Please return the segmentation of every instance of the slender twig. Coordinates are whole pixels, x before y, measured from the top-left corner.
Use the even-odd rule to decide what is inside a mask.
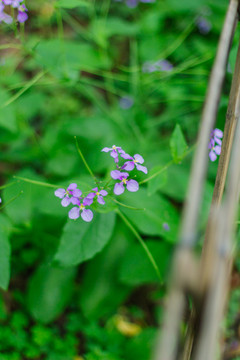
[[[1,206],[0,209],[1,211],[3,209],[15,200],[24,193],[23,192],[22,190],[18,193],[19,194],[15,196]]]
[[[98,182],[98,181],[93,173],[86,160],[80,148],[78,143],[77,138],[78,137],[74,136],[76,144],[77,149],[80,156],[86,168],[93,179],[97,184]]]
[[[59,185],[56,185],[48,183],[43,182],[30,179],[24,177],[14,176],[12,177],[18,179],[19,179],[19,180],[30,183],[36,185],[47,187],[55,188],[59,188]]]
[[[161,284],[163,283],[162,277],[160,273],[159,269],[153,256],[148,248],[146,244],[141,237],[137,231],[124,214],[118,209],[116,211],[117,213],[128,227],[132,232],[135,236],[146,253],[152,265]]]

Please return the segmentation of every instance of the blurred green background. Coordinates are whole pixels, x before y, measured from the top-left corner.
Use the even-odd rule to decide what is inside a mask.
[[[190,167],[208,80],[228,2],[215,0],[158,0],[131,8],[125,1],[97,0],[66,0],[50,1],[26,1],[29,18],[22,28],[0,24],[1,37],[0,42],[0,196],[3,200],[0,215],[0,300],[0,360],[40,359],[55,360],[149,360],[158,324],[161,319],[171,256],[175,246],[183,201],[185,197]],[[93,185],[76,148],[74,136],[76,136],[84,156],[97,177],[105,179],[113,165],[112,158],[100,151],[104,147],[116,144],[131,154],[139,153],[143,156],[150,175],[158,174],[141,186],[139,192],[118,197],[121,203],[146,210],[133,210],[112,202],[105,208],[97,208],[93,223],[87,224],[80,219],[75,222],[67,220],[67,209],[61,207],[52,187],[40,183],[67,187],[71,181],[77,182],[82,190]],[[229,314],[226,320],[226,359],[238,359],[240,352],[239,329],[239,262],[235,265]],[[239,28],[230,55],[224,90],[219,107],[217,127],[223,130],[228,97],[237,49]],[[218,162],[210,164],[199,224],[199,236],[201,240],[209,208]],[[162,285],[159,280],[137,237],[141,237],[148,246],[160,270]],[[26,178],[39,183],[26,182],[12,176]],[[142,174],[138,178],[143,181],[147,177]]]

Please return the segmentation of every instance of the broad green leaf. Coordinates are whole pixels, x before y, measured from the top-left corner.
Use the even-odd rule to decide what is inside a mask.
[[[147,196],[147,189],[142,188],[138,192],[134,193],[129,193],[119,196],[119,201],[136,208],[145,208],[145,210],[134,210],[123,207],[121,209],[138,230],[144,234],[149,235],[155,236],[157,235],[162,236],[173,243],[177,240],[177,236],[179,220],[179,215],[177,211],[174,207],[169,200],[167,200],[162,196],[158,194],[155,194],[151,196]],[[164,227],[165,223],[167,223],[170,229],[169,231],[166,231]]]
[[[8,238],[8,237],[10,230],[10,223],[7,217],[2,214],[0,214],[0,288],[6,290],[8,287],[10,276],[10,244]]]
[[[159,279],[143,248],[138,244],[133,244],[128,250],[122,260],[122,263],[120,269],[120,279],[124,284],[133,285],[137,286],[146,283],[152,282],[159,283]],[[163,241],[158,240],[154,241],[146,241],[148,248],[155,260],[162,278],[165,279],[167,270],[168,270],[170,259],[172,253],[173,247],[172,245]]]
[[[64,228],[59,247],[54,259],[59,262],[64,266],[71,266],[79,264],[93,257],[97,253],[101,251],[111,238],[115,223],[115,213],[111,213],[103,214],[95,213],[93,220],[89,223],[85,222],[80,218],[75,221],[69,219]]]
[[[170,147],[172,156],[175,163],[178,163],[183,159],[188,147],[181,129],[180,125],[177,124],[174,130],[170,140]]]
[[[90,2],[82,0],[58,0],[55,4],[56,7],[62,8],[66,8],[70,9],[82,6],[86,7],[90,7],[92,4]]]
[[[40,186],[20,181],[15,184],[3,190],[3,198],[5,203],[14,199],[6,208],[5,211],[12,221],[14,223],[20,224],[21,223],[28,224],[35,213],[34,209],[35,210],[38,206],[38,202],[46,192],[46,189]],[[16,175],[34,180],[41,181],[45,179],[38,175],[31,170],[27,169],[15,174]],[[53,193],[54,188],[51,192]]]
[[[148,191],[148,195],[152,195],[158,190],[164,186],[167,182],[168,178],[168,174],[167,169],[165,169],[161,172],[155,177],[148,182],[148,188],[147,186]],[[161,166],[157,166],[150,170],[150,171],[148,175],[149,177],[164,168]]]
[[[119,224],[114,233],[112,238],[104,250],[93,259],[87,263],[81,286],[80,303],[84,315],[88,318],[98,318],[115,312],[117,307],[122,303],[131,290],[130,286],[125,286],[119,281],[118,276],[119,268],[122,260],[128,252],[129,247],[135,240],[132,235],[124,224]]]
[[[33,317],[38,320],[45,323],[49,322],[56,318],[63,310],[67,304],[72,294],[73,288],[73,283],[76,271],[76,269],[74,268],[63,269],[46,265],[44,265],[37,269],[37,270],[31,279],[29,285],[27,297],[30,311]]]

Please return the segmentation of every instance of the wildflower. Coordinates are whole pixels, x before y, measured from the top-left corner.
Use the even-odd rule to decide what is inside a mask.
[[[134,102],[133,98],[129,96],[123,96],[125,97],[121,97],[119,101],[119,104],[120,108],[121,108],[125,110],[131,108],[133,106]]]
[[[202,16],[198,16],[195,21],[197,26],[200,33],[204,35],[209,33],[210,29],[211,31],[212,26],[211,22],[206,19],[206,18]]]
[[[210,148],[209,157],[211,161],[215,161],[217,159],[217,155],[220,155],[221,151],[222,140],[220,139],[223,137],[223,133],[219,128],[218,130],[217,128],[213,130],[210,135],[211,136],[210,141],[208,145],[209,150]],[[218,143],[217,144],[217,145],[214,144]]]
[[[144,172],[146,175],[148,171],[146,167],[138,164],[142,164],[144,161],[143,157],[141,155],[137,154],[136,153],[133,157],[129,156],[131,155],[125,154],[120,155],[125,159],[126,159],[130,160],[126,162],[125,163],[122,167],[122,169],[129,171],[133,170],[136,165],[137,170]]]
[[[163,223],[163,225],[162,226],[165,231],[170,231],[170,227],[168,223]]]
[[[111,173],[111,177],[116,180],[121,180],[121,182],[120,183],[116,183],[114,187],[114,192],[117,196],[118,195],[122,194],[125,190],[124,185],[126,185],[128,191],[133,192],[134,192],[138,191],[139,187],[139,186],[138,182],[132,179],[128,180],[127,181],[127,177],[130,175],[126,172],[122,172],[118,170],[113,170]]]
[[[103,152],[107,152],[111,151],[110,155],[113,157],[115,162],[117,163],[119,161],[118,156],[118,154],[122,154],[126,153],[121,149],[123,148],[113,145],[112,148],[110,148],[106,147],[101,150]]]
[[[93,199],[96,195],[97,197],[97,202],[100,204],[104,205],[105,203],[104,198],[103,200],[103,196],[109,195],[107,194],[109,193],[105,190],[100,190],[99,192],[97,187],[92,189],[93,192],[89,193],[87,196],[88,199]]]
[[[138,2],[147,3],[151,3],[156,1],[154,0],[126,0],[126,4],[129,8],[133,8],[138,7],[136,6],[140,3]],[[120,2],[123,0],[116,0],[114,1]]]
[[[28,18],[28,16],[26,12],[28,11],[28,10],[24,4],[20,5],[18,8],[18,12],[17,19],[20,23],[24,23]]]
[[[13,20],[12,17],[4,12],[4,3],[0,3],[0,23],[3,22],[5,22],[7,24],[11,24]]]
[[[173,69],[173,65],[167,60],[165,59],[161,59],[155,62],[152,62],[148,61],[143,64],[142,68],[142,72],[147,73],[152,73],[158,71],[167,72],[172,70]]]
[[[75,205],[79,201],[77,201],[80,197],[82,193],[81,190],[77,189],[77,184],[75,183],[71,183],[66,190],[62,188],[57,189],[55,192],[55,196],[60,197],[58,198],[62,199],[61,204],[63,207],[67,207],[71,202]]]
[[[91,221],[93,218],[93,213],[90,209],[86,209],[85,207],[91,205],[91,204],[93,201],[92,199],[84,198],[81,204],[80,200],[78,206],[79,207],[74,207],[69,211],[68,215],[70,219],[75,219],[79,218],[80,215],[84,221],[87,222],[91,222]]]

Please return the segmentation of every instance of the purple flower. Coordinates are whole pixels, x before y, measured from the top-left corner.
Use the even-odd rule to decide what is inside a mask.
[[[222,140],[220,139],[223,137],[223,133],[219,128],[218,130],[217,128],[213,130],[210,135],[211,136],[210,141],[208,145],[208,149],[210,149],[209,156],[209,157],[211,161],[215,161],[217,159],[217,155],[220,155],[221,151]]]
[[[134,102],[133,98],[129,96],[123,96],[125,97],[121,97],[119,101],[119,104],[120,108],[121,108],[125,110],[131,108],[133,106]]]
[[[28,16],[26,12],[28,11],[28,10],[24,4],[20,5],[18,8],[18,12],[17,19],[20,23],[24,23],[28,18]]]
[[[170,227],[168,223],[163,223],[163,225],[162,226],[165,231],[170,231]]]
[[[77,184],[75,183],[71,183],[66,190],[62,188],[57,189],[55,192],[55,196],[60,197],[58,198],[62,199],[61,204],[63,207],[67,207],[70,203],[73,203],[74,205],[78,204],[79,200],[78,200],[82,194],[81,190],[77,189]]]
[[[105,203],[104,198],[103,200],[103,196],[109,195],[107,194],[109,193],[105,190],[100,190],[99,192],[97,187],[92,189],[93,192],[88,194],[87,197],[89,199],[93,199],[96,195],[97,197],[97,202],[100,204],[104,205]]]
[[[126,5],[130,8],[134,8],[140,3],[138,2],[147,3],[151,3],[155,1],[156,0],[126,0]],[[121,2],[123,0],[114,0],[117,2]]]
[[[165,59],[161,59],[155,62],[148,61],[143,64],[142,68],[142,72],[147,73],[152,73],[158,71],[167,72],[172,71],[173,67],[173,65],[167,60]]]
[[[113,145],[112,148],[110,148],[106,147],[101,150],[103,152],[107,152],[111,151],[110,155],[114,158],[115,163],[117,163],[119,161],[118,156],[118,154],[125,154],[125,152],[121,149],[123,148]]]
[[[138,154],[135,154],[132,158],[130,155],[126,154],[122,154],[121,156],[125,159],[131,160],[126,162],[125,162],[123,166],[122,165],[122,169],[129,171],[133,170],[136,165],[137,170],[144,172],[146,175],[148,172],[148,171],[146,167],[138,164],[143,164],[144,160],[142,156]]]
[[[3,11],[4,9],[4,4],[2,3],[0,3],[0,23],[3,22],[5,22],[7,24],[11,24],[13,20],[11,16],[7,14]]]
[[[113,170],[111,173],[111,177],[116,180],[121,180],[121,182],[120,183],[116,183],[114,187],[114,192],[117,196],[118,195],[122,194],[125,190],[124,185],[126,185],[128,191],[133,192],[134,192],[138,191],[139,187],[139,186],[138,182],[132,179],[131,180],[127,180],[127,177],[130,175],[126,172],[122,172],[118,170]]]
[[[208,33],[209,33],[210,29],[211,31],[212,25],[206,18],[202,16],[198,16],[196,20],[196,24],[200,33],[204,35]]]
[[[2,199],[0,197],[0,203],[2,203]]]
[[[69,211],[68,215],[70,219],[75,219],[79,218],[80,215],[84,221],[87,222],[91,222],[93,218],[93,213],[90,209],[86,209],[85,207],[91,205],[91,204],[93,201],[92,199],[84,198],[82,202],[83,203],[79,202],[78,207],[74,207]]]

